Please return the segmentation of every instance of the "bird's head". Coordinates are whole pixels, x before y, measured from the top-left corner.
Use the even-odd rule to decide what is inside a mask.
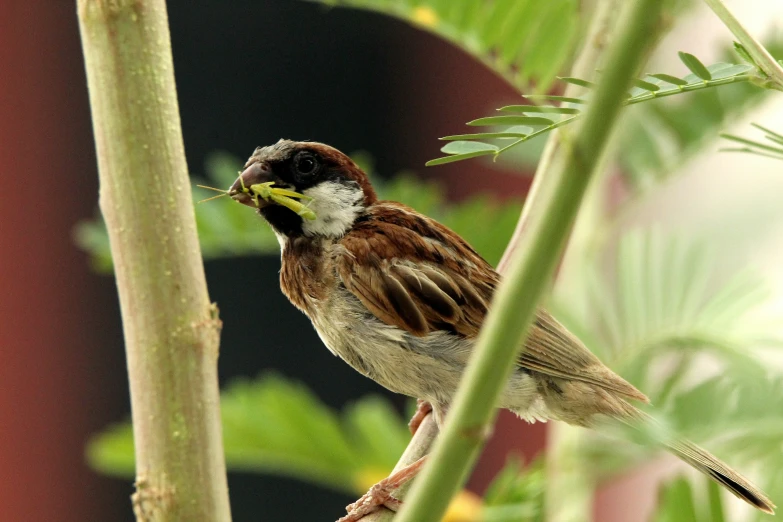
[[[350,229],[355,221],[377,197],[366,175],[347,155],[322,143],[281,140],[274,145],[257,148],[244,166],[244,170],[229,190],[229,195],[238,202],[257,208],[278,234],[288,237],[340,237]]]

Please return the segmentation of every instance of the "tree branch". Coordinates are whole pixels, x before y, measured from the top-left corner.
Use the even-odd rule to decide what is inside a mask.
[[[138,520],[226,522],[230,519],[225,467],[221,436],[216,360],[218,355],[220,322],[209,300],[197,238],[175,88],[165,0],[78,0],[78,14],[87,75],[100,176],[100,206],[107,223],[123,320],[131,394],[137,475],[133,505]]]
[[[724,24],[734,35],[753,59],[757,65],[770,80],[769,84],[765,84],[764,87],[779,90],[783,90],[783,67],[772,57],[768,51],[758,40],[753,37],[741,23],[725,5],[722,0],[705,0],[705,2],[721,20]]]
[[[631,80],[646,52],[658,20],[662,2],[658,0],[637,0],[627,5],[625,17],[620,20],[617,39],[610,44],[606,65],[584,119],[573,136],[565,135],[562,146],[554,158],[550,172],[559,182],[552,190],[537,193],[528,200],[528,205],[540,205],[542,212],[530,215],[527,228],[509,262],[508,275],[498,288],[478,339],[476,347],[449,413],[444,430],[435,443],[431,459],[413,485],[407,499],[396,518],[397,522],[413,522],[437,520],[441,517],[454,493],[463,483],[487,436],[496,414],[495,406],[513,366],[535,312],[539,300],[547,288],[591,177],[597,166],[622,106]]]

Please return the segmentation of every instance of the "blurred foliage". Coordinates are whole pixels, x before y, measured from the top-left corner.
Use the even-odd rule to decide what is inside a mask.
[[[554,314],[609,366],[649,395],[661,425],[650,424],[650,431],[663,426],[700,444],[705,442],[711,451],[730,458],[731,464],[761,464],[760,475],[772,498],[783,494],[783,485],[777,477],[783,467],[783,415],[783,375],[769,367],[760,354],[760,348],[783,347],[779,317],[765,317],[763,311],[773,296],[765,280],[749,269],[723,281],[715,271],[715,252],[708,246],[654,229],[626,231],[620,238],[612,257],[588,260],[580,269],[579,285],[566,288],[558,287],[552,306]],[[648,457],[656,447],[657,433],[633,434],[626,428],[617,428],[614,435],[585,433],[580,458],[586,459],[588,468],[607,476]],[[668,503],[686,502],[680,488],[663,495]],[[618,443],[618,437],[640,443],[645,446]],[[660,518],[660,520],[702,520],[698,519]]]
[[[560,102],[560,106],[548,105],[514,105],[502,107],[497,110],[506,114],[484,117],[468,122],[469,126],[492,127],[492,131],[447,136],[440,139],[450,142],[440,150],[448,155],[432,160],[425,165],[432,166],[483,156],[497,156],[529,140],[575,121],[582,115],[585,104],[589,103],[589,94],[581,97],[567,97],[546,94],[526,96],[527,99]],[[759,73],[753,65],[743,64],[717,63],[706,67],[694,56],[680,51],[679,56],[691,73],[681,78],[664,73],[650,74],[634,81],[634,86],[629,92],[625,105],[633,105],[670,96],[738,82],[748,82],[757,78]],[[561,81],[588,89],[593,89],[594,83],[579,78],[565,77]],[[499,140],[499,145],[479,140]]]
[[[389,474],[410,439],[407,424],[384,398],[367,396],[348,406],[339,414],[319,401],[306,387],[275,374],[267,374],[254,380],[235,381],[221,393],[221,409],[225,455],[228,470],[282,475],[297,478],[350,494],[360,494]],[[525,469],[517,459],[511,459],[490,486],[483,507],[480,499],[467,491],[458,496],[445,520],[486,522],[537,521],[543,497],[544,475],[541,462]],[[87,460],[95,470],[109,475],[131,478],[134,472],[134,452],[132,428],[129,422],[109,427],[90,441],[87,447]]]
[[[727,147],[720,149],[721,151],[734,152],[744,152],[780,160],[783,159],[783,135],[780,134],[753,122],[753,126],[765,133],[764,138],[775,145],[727,134],[721,134],[721,137],[743,145],[742,147]]]
[[[229,469],[293,476],[348,493],[363,492],[371,485],[388,474],[405,448],[410,437],[406,424],[389,403],[380,397],[366,397],[349,406],[339,415],[319,401],[306,387],[275,374],[267,374],[255,380],[238,380],[230,384],[221,394],[221,410],[226,461]],[[132,431],[129,422],[112,427],[92,439],[87,448],[88,461],[97,471],[116,476],[131,477],[134,471]]]
[[[687,96],[656,103],[643,104],[630,110],[619,136],[618,150],[623,174],[633,192],[640,193],[654,187],[677,173],[677,168],[694,155],[709,146],[718,136],[720,130],[766,99],[771,91],[757,87],[750,82],[738,82],[721,88],[697,91]],[[783,56],[783,31],[779,31],[765,40],[765,46],[775,56]],[[738,56],[745,59],[741,47],[731,51],[725,50],[723,58],[730,62]]]
[[[714,253],[707,244],[699,244],[682,237],[667,235],[655,228],[650,230],[633,230],[622,234],[613,258],[592,260],[583,269],[581,289],[560,289],[554,306],[562,317],[570,319],[568,326],[579,335],[599,357],[631,382],[645,390],[655,403],[659,403],[682,376],[674,371],[661,375],[661,369],[654,364],[657,358],[674,354],[681,359],[689,360],[698,352],[710,353],[734,373],[761,375],[764,368],[753,348],[762,345],[781,345],[779,324],[753,316],[769,302],[771,294],[766,282],[749,270],[737,274],[729,281],[721,281],[715,272]]]
[[[498,262],[513,231],[521,209],[521,203],[517,201],[500,202],[492,196],[479,194],[457,203],[447,201],[444,191],[439,183],[420,179],[409,173],[400,173],[388,182],[375,177],[372,161],[368,154],[359,152],[351,156],[370,176],[380,198],[402,202],[450,227],[464,238],[492,264]],[[271,229],[256,213],[226,197],[196,205],[197,229],[204,259],[250,255],[279,254],[279,245]],[[91,254],[92,265],[103,273],[113,269],[107,231],[100,214],[92,220],[80,222],[75,229],[75,237],[78,245]],[[223,152],[211,154],[204,165],[209,179],[193,178],[193,199],[197,201],[214,196],[212,192],[196,187],[197,184],[227,187],[234,182],[243,163],[237,158]]]
[[[485,492],[484,499],[484,520],[500,522],[544,522],[544,499],[546,480],[546,472],[543,458],[536,459],[525,469],[519,459],[513,456],[508,459],[505,466],[496,476]]]
[[[659,496],[659,504],[651,522],[727,522],[718,485],[714,482],[701,477],[697,480],[690,481],[683,477],[678,477],[662,487]],[[698,495],[697,487],[705,490],[703,496]]]
[[[446,40],[486,65],[520,91],[546,92],[554,79],[569,60],[580,32],[579,2],[575,0],[495,0],[491,1],[479,0],[313,0],[329,6],[365,9],[400,19]]]

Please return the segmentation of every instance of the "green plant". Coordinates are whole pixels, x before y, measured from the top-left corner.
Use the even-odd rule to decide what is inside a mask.
[[[772,144],[752,140],[729,134],[721,134],[722,138],[744,145],[743,147],[725,147],[721,149],[722,151],[733,152],[743,152],[750,153],[775,159],[783,159],[783,135],[777,133],[754,122],[753,126],[765,133],[764,138]]]
[[[479,118],[466,124],[470,126],[509,126],[489,132],[453,135],[440,138],[451,142],[441,149],[447,156],[428,161],[427,165],[432,166],[484,156],[497,156],[529,140],[576,121],[583,113],[585,106],[589,106],[590,97],[567,97],[556,95],[527,96],[528,100],[561,101],[561,106],[545,105],[515,105],[500,107],[497,111],[514,114]],[[649,74],[640,79],[635,79],[624,104],[628,106],[666,97],[739,82],[753,82],[762,78],[752,64],[717,63],[706,67],[693,55],[680,51],[679,57],[692,73],[682,78],[663,73]],[[587,80],[563,76],[562,81],[588,89],[593,89],[596,85]],[[502,146],[480,141],[488,139],[506,141]]]
[[[580,18],[578,1],[573,0],[555,0],[544,2],[532,0],[497,0],[493,2],[437,0],[412,1],[384,0],[312,0],[326,5],[369,10],[400,19],[448,41],[487,66],[510,84],[523,91],[547,92],[555,76],[566,65],[579,33]]]
[[[235,381],[221,393],[221,407],[226,463],[229,470],[289,476],[352,495],[360,494],[389,473],[410,437],[406,422],[387,401],[379,397],[365,397],[348,406],[339,414],[323,404],[303,385],[273,373],[267,373],[253,380]],[[518,459],[512,458],[490,486],[482,504],[466,493],[463,502],[474,502],[484,522],[536,521],[541,512],[544,472],[541,461],[525,469]],[[93,468],[103,473],[120,477],[132,477],[134,473],[134,451],[132,427],[129,421],[109,427],[90,441],[87,447],[87,460]]]
[[[690,75],[649,74],[637,79],[620,104],[633,106],[619,142],[620,154],[605,161],[621,168],[619,177],[628,191],[615,209],[606,209],[597,192],[588,193],[587,206],[594,211],[588,227],[579,222],[572,238],[572,250],[560,270],[550,308],[609,365],[647,392],[659,408],[662,422],[692,439],[705,442],[733,463],[760,464],[759,476],[774,498],[783,497],[783,475],[779,447],[783,391],[779,372],[768,369],[758,346],[780,348],[781,334],[776,322],[758,322],[757,312],[770,303],[770,286],[751,268],[730,279],[720,275],[709,243],[651,227],[625,230],[622,218],[676,173],[675,167],[706,146],[719,129],[780,85],[775,63],[716,0],[709,0],[742,43],[734,48],[745,64],[719,63],[707,66],[690,54],[679,54]],[[555,153],[545,157],[537,178],[554,179],[553,186],[572,193],[564,208],[575,203],[574,191],[564,190],[561,164],[586,142],[596,146],[596,135],[576,138],[568,124],[583,121],[601,94],[594,85],[605,81],[616,62],[606,63],[597,83],[572,76],[562,78],[570,90],[587,89],[588,94],[548,94],[548,89],[568,65],[576,38],[558,36],[586,26],[574,1],[497,0],[436,1],[346,0],[320,3],[367,9],[399,18],[459,46],[517,88],[531,93],[529,100],[556,104],[504,106],[498,114],[468,124],[490,128],[485,132],[447,136],[446,155],[430,165],[484,156],[516,161],[511,149],[558,128],[559,138],[549,138]],[[407,440],[402,421],[381,401],[364,398],[338,418],[303,388],[274,376],[230,386],[222,397],[227,462],[230,468],[289,475],[356,494],[390,468]],[[574,504],[582,515],[590,509],[581,500],[591,497],[600,480],[650,456],[649,448],[619,444],[615,438],[579,432],[574,449],[556,441],[548,452],[563,453],[576,470],[600,470],[570,489],[561,488],[556,473],[540,464],[525,471],[511,461],[484,497],[483,520],[554,520],[544,507],[544,492]],[[494,263],[511,234],[520,207],[517,203],[498,204],[488,197],[476,197],[456,204],[447,202],[438,186],[406,174],[378,184],[383,198],[400,200],[454,228]],[[252,212],[226,199],[197,207],[198,230],[205,257],[277,253],[277,241]],[[679,478],[664,488],[654,520],[661,522],[726,520],[716,486]],[[107,473],[129,472],[131,446],[127,424],[103,435],[91,445],[88,454],[93,465]],[[99,220],[81,225],[76,237],[103,269],[111,266],[106,233]],[[211,181],[226,187],[235,179],[240,162],[224,153],[209,158],[206,169]],[[745,146],[739,150],[781,157],[783,137],[759,125],[769,143],[724,136]],[[563,232],[568,216],[547,214],[557,228],[548,239]],[[306,447],[302,444],[312,432],[325,433],[321,447]],[[527,253],[548,253],[550,266],[557,245],[540,245]],[[544,256],[529,257],[528,267],[540,265]],[[706,360],[718,374],[699,371]],[[618,79],[605,89],[625,90]],[[671,104],[659,99],[686,93]],[[775,53],[780,42],[773,40],[768,47]],[[533,305],[532,292],[526,295],[526,305]],[[357,159],[372,171],[365,157]]]

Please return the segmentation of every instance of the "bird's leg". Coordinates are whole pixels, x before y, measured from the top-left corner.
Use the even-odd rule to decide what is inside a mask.
[[[346,507],[347,515],[339,519],[337,522],[358,522],[363,517],[377,510],[380,506],[384,506],[396,512],[402,503],[402,501],[392,496],[393,492],[416,476],[427,459],[426,455],[416,461],[379,482],[371,487],[365,495],[355,502]]]
[[[424,418],[433,410],[432,405],[428,402],[422,399],[417,399],[417,407],[416,411],[410,420],[408,424],[409,429],[412,435],[416,435],[415,434]]]

